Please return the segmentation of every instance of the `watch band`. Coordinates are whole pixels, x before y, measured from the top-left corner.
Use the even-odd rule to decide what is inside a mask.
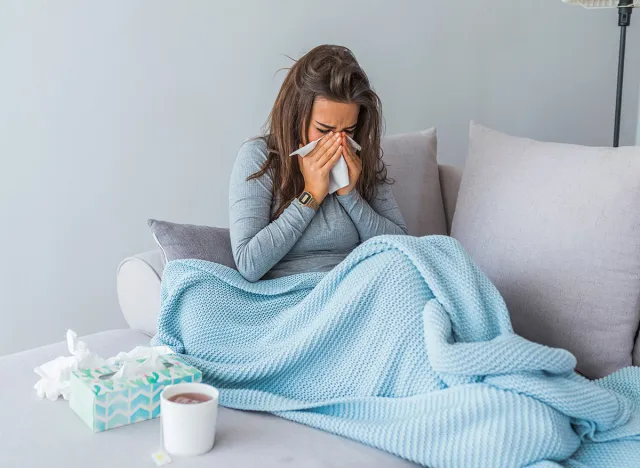
[[[303,191],[297,198],[298,202],[303,206],[306,206],[311,208],[315,210],[316,211],[318,210],[320,205],[317,202],[309,192],[305,191]]]

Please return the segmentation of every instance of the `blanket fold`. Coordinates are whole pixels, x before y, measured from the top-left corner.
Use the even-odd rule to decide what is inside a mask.
[[[365,443],[423,465],[433,467],[516,467],[521,466],[640,467],[640,368],[628,368],[592,383],[574,372],[576,360],[570,352],[533,343],[514,334],[506,306],[497,290],[466,254],[458,242],[449,237],[380,236],[363,243],[330,273],[309,273],[251,283],[229,267],[199,260],[181,260],[168,263],[162,282],[162,308],[153,345],[167,345],[202,370],[205,381],[220,388],[220,404],[233,408],[268,412]]]

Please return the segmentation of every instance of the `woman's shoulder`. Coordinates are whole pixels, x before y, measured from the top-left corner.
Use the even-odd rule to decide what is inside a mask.
[[[238,151],[234,167],[235,171],[246,177],[260,171],[266,160],[268,154],[266,140],[262,137],[256,137],[245,141],[241,146]]]
[[[262,164],[267,158],[268,153],[266,140],[265,137],[255,137],[247,140],[242,144],[238,152],[238,159],[251,160],[257,160]]]
[[[232,177],[244,180],[256,173],[261,171],[267,158],[267,143],[263,137],[256,137],[245,141],[239,149],[233,169]]]

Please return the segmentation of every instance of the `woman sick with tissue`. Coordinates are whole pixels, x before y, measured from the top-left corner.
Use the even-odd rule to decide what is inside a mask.
[[[344,259],[359,244],[373,237],[386,234],[407,234],[407,228],[392,193],[380,145],[382,126],[381,104],[366,75],[349,49],[340,46],[322,45],[311,50],[293,65],[285,79],[269,117],[264,136],[250,140],[241,147],[232,173],[230,185],[230,232],[234,259],[241,274],[249,281],[281,277],[303,272],[318,272],[329,271]]]
[[[593,382],[575,373],[576,359],[569,351],[540,345],[515,334],[503,297],[454,238],[443,236],[408,237],[407,230],[390,190],[380,147],[380,102],[350,50],[341,47],[320,45],[296,62],[286,78],[270,116],[267,134],[242,145],[233,173],[230,190],[231,243],[237,268],[196,259],[169,261],[163,273],[158,331],[151,344],[167,346],[202,372],[202,381],[219,389],[219,405],[239,410],[265,412],[367,444],[424,466],[471,467],[640,466],[640,368],[628,368]],[[173,405],[184,411],[201,405]],[[341,157],[348,172],[340,171]]]

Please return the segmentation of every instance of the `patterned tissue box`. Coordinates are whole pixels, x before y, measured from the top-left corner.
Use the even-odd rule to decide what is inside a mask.
[[[160,392],[168,385],[186,382],[202,382],[202,372],[188,364],[180,356],[169,354],[159,358],[162,363],[162,369],[152,372],[131,377],[112,378],[113,374],[119,370],[120,364],[104,366],[97,368],[72,371],[71,382],[70,406],[95,433],[135,422],[156,418],[160,413]],[[142,358],[136,361],[141,364],[146,360]]]

